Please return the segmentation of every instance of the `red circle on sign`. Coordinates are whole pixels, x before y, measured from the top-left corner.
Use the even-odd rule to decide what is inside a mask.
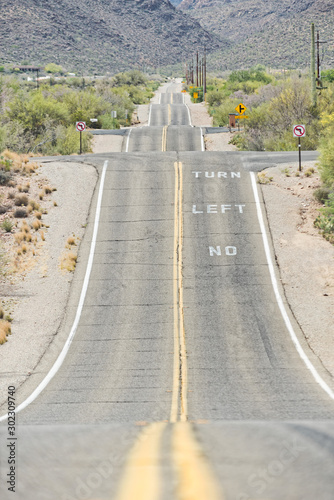
[[[294,127],[294,133],[297,137],[301,137],[305,135],[305,128],[301,125],[296,125],[298,126]]]
[[[76,126],[77,130],[79,131],[83,131],[85,130],[86,126],[85,122],[78,122]]]

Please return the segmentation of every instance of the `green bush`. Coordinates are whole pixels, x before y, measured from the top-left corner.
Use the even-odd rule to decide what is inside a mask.
[[[4,111],[0,116],[0,150],[9,149],[18,153],[37,152],[47,155],[58,153],[65,154],[77,152],[76,142],[79,136],[74,134],[72,128],[76,121],[85,121],[89,126],[91,118],[99,118],[98,125],[109,129],[114,126],[116,122],[110,120],[110,114],[113,110],[117,112],[116,126],[126,125],[126,110],[130,119],[135,107],[134,103],[139,104],[148,103],[155,89],[159,86],[159,82],[150,81],[139,71],[135,70],[118,75],[114,78],[106,78],[95,82],[76,78],[58,80],[56,85],[45,84],[36,92],[35,85],[25,82],[19,82],[14,76],[10,77],[0,76],[0,96]],[[84,149],[89,151],[91,142],[88,135],[84,143]],[[54,65],[46,69],[55,70]]]
[[[331,193],[332,192],[330,188],[326,187],[321,187],[317,189],[316,189],[313,194],[315,198],[319,203],[323,203],[324,204],[327,199],[328,201],[328,198]]]
[[[325,202],[325,208],[320,209],[321,215],[316,218],[314,225],[319,228],[322,234],[326,239],[332,243],[334,243],[334,193],[330,193],[328,198]]]
[[[55,152],[56,152],[62,155],[68,155],[78,153],[80,149],[80,134],[76,130],[75,126],[72,125],[68,127],[61,126],[57,127],[56,132],[56,139]],[[91,152],[91,147],[93,135],[85,131],[82,135],[82,152]]]
[[[4,231],[7,232],[11,232],[14,226],[13,222],[10,219],[6,218],[3,221],[1,226]]]

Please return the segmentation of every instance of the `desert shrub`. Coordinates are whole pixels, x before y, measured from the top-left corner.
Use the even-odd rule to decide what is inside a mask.
[[[319,202],[324,204],[327,199],[328,201],[328,198],[331,193],[332,192],[330,188],[324,186],[315,190],[313,194],[316,200]]]
[[[28,216],[28,213],[26,209],[24,208],[19,208],[15,210],[14,215],[15,218],[24,218]]]
[[[11,219],[5,218],[1,225],[2,229],[6,232],[11,232],[14,226],[13,222],[10,220]]]
[[[7,185],[10,180],[12,176],[11,172],[7,172],[2,170],[0,170],[0,185]]]

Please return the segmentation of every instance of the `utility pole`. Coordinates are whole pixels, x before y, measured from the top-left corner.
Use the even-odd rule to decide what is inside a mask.
[[[197,50],[196,63],[196,85],[198,88],[199,84],[199,72],[198,61],[199,55]]]
[[[203,80],[203,96],[205,102],[206,96],[206,47],[204,47],[204,63]]]
[[[320,64],[320,51],[319,53],[320,45],[320,38],[319,31],[317,31],[317,79],[319,84],[319,82],[321,77]]]
[[[203,87],[204,83],[204,56],[202,56],[201,61],[201,87]]]
[[[316,78],[315,57],[315,32],[314,23],[311,23],[311,76],[311,95],[312,105],[315,107],[317,104],[316,83]]]

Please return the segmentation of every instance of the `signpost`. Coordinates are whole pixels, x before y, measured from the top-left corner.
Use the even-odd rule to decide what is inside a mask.
[[[299,171],[301,171],[301,143],[300,139],[301,137],[305,137],[306,133],[306,130],[305,125],[294,125],[293,128],[293,137],[297,137],[298,139],[299,159]]]
[[[115,126],[115,120],[117,117],[117,111],[113,111],[115,110],[111,111],[111,113],[113,124],[113,128],[117,128]]]
[[[76,129],[79,133],[80,131],[80,154],[82,154],[82,133],[86,128],[86,122],[80,121],[78,122],[76,122]]]

